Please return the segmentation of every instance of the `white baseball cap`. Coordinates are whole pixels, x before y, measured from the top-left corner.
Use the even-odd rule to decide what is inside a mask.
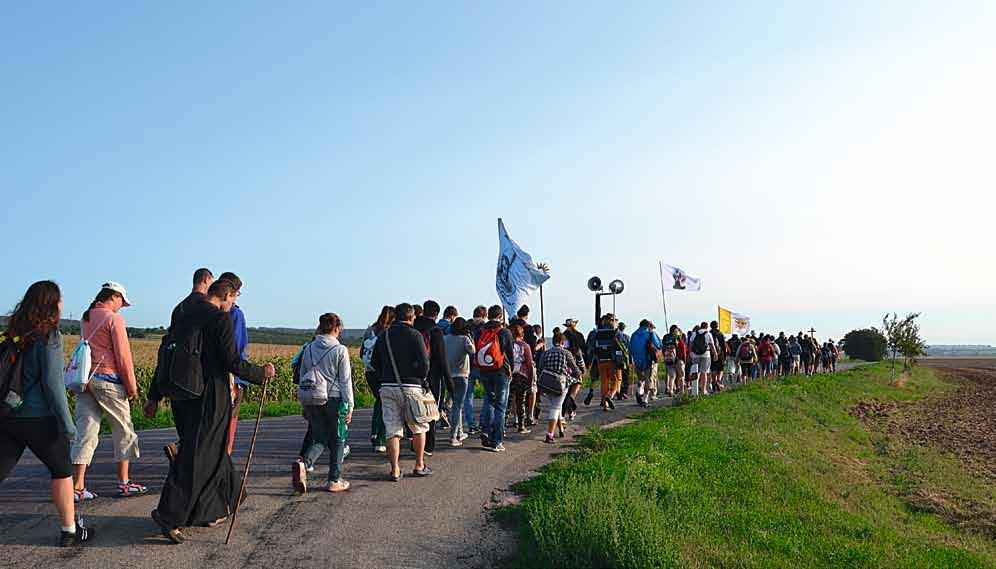
[[[132,306],[127,296],[125,287],[119,283],[112,281],[107,281],[101,285],[102,289],[108,289],[116,292],[122,295],[123,303],[124,307]]]

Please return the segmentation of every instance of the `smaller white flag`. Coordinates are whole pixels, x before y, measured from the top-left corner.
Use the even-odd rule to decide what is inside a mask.
[[[679,268],[664,264],[663,267],[664,271],[669,274],[673,280],[673,284],[672,289],[676,290],[693,291],[701,291],[702,282],[700,278],[694,277]]]
[[[746,336],[749,332],[751,323],[751,319],[748,315],[736,313],[731,313],[731,333],[739,335],[741,337]]]

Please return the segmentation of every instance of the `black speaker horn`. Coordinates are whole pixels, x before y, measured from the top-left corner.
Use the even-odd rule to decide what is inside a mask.
[[[588,287],[590,291],[594,292],[598,292],[603,290],[602,282],[600,278],[596,276],[594,276],[589,279],[588,283]]]

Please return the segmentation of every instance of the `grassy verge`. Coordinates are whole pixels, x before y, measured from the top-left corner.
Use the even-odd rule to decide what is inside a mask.
[[[945,477],[966,494],[993,500],[993,488],[960,472],[954,459],[929,450],[912,450],[867,429],[848,412],[860,400],[907,401],[941,393],[951,388],[922,367],[902,386],[890,386],[888,366],[877,364],[838,374],[761,383],[730,393],[650,413],[636,423],[611,430],[592,429],[579,450],[554,462],[539,477],[520,485],[526,500],[507,514],[520,524],[520,548],[510,564],[517,567],[967,567],[996,566],[996,543],[983,533],[954,528],[942,518],[912,505],[903,495],[918,484]]]

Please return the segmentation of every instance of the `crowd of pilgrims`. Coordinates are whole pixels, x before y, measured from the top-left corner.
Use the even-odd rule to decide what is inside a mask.
[[[539,424],[545,444],[557,444],[581,405],[590,406],[598,390],[598,406],[607,413],[623,400],[644,407],[663,397],[699,397],[769,377],[836,371],[838,345],[801,333],[775,336],[763,333],[726,337],[715,322],[693,325],[687,333],[673,324],[660,336],[653,322],[644,318],[632,333],[612,314],[605,314],[587,335],[578,330],[578,319],[568,318],[547,337],[524,304],[510,319],[500,305],[475,307],[467,319],[456,308],[431,301],[385,306],[363,335],[360,355],[375,400],[369,438],[374,452],[386,454],[386,480],[399,483],[406,475],[399,464],[403,440],[414,460],[409,477],[422,478],[433,475],[426,459],[435,452],[438,434],[455,448],[475,436],[486,450],[502,453],[507,431],[525,437]],[[20,405],[0,409],[0,482],[9,475],[27,447],[51,473],[51,491],[61,527],[59,545],[72,546],[90,542],[95,532],[78,517],[75,504],[99,498],[86,484],[86,471],[98,444],[101,420],[110,424],[118,477],[113,493],[120,498],[146,494],[148,488],[130,479],[129,462],[141,456],[130,409],[139,392],[121,309],[131,304],[122,284],[105,282],[81,320],[81,335],[92,351],[92,376],[71,414],[63,381],[63,340],[58,328],[62,310],[61,291],[53,281],[33,283],[10,316],[0,346],[10,361],[18,360]],[[192,292],[175,307],[142,413],[154,418],[163,399],[169,399],[178,440],[164,447],[170,465],[152,518],[169,541],[182,544],[188,527],[211,527],[226,523],[244,498],[231,458],[239,406],[248,385],[262,385],[276,375],[273,364],[254,365],[248,362],[246,317],[237,303],[243,281],[232,272],[216,277],[206,268],[194,272]],[[314,336],[292,359],[293,376],[308,427],[291,470],[291,485],[299,494],[310,491],[308,477],[327,450],[329,468],[322,490],[339,493],[351,488],[342,468],[350,450],[346,442],[355,404],[350,353],[341,339],[344,323],[336,313],[321,313]],[[478,385],[484,397],[478,409],[474,402]]]

